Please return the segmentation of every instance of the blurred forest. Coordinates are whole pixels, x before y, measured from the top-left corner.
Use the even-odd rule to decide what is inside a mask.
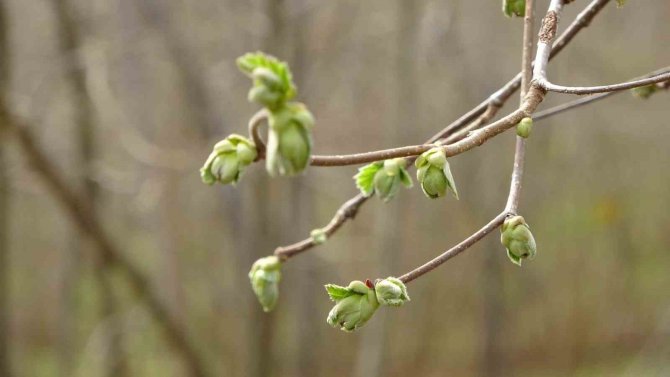
[[[0,133],[0,376],[193,376],[192,362],[216,376],[670,376],[670,130],[667,92],[643,101],[625,93],[539,123],[529,142],[521,209],[540,245],[537,258],[520,268],[509,262],[496,232],[451,262],[409,285],[412,302],[397,310],[381,310],[367,326],[351,335],[332,328],[324,322],[331,305],[322,284],[402,274],[447,249],[484,224],[504,207],[513,160],[514,135],[509,131],[481,147],[450,160],[461,199],[427,200],[418,188],[403,191],[389,204],[373,199],[328,243],[285,264],[279,305],[272,314],[263,313],[250,288],[247,273],[253,261],[325,224],[344,200],[355,194],[354,167],[310,168],[299,178],[270,180],[260,163],[249,168],[237,187],[202,185],[198,170],[215,142],[232,132],[246,134],[246,122],[258,107],[245,100],[250,81],[235,68],[235,57],[261,49],[291,63],[301,100],[316,114],[315,153],[349,153],[420,143],[496,90],[520,70],[522,20],[504,18],[498,1],[140,0],[4,0],[0,2],[0,82],[7,111],[24,122],[59,173],[79,196],[77,203],[99,218],[113,245],[150,282],[134,281],[100,252],[26,158],[13,133]],[[670,1],[630,1],[620,10],[612,3],[548,66],[554,82],[570,85],[594,85],[619,82],[669,64]],[[136,289],[149,288],[185,339],[169,338]],[[588,1],[576,1],[566,8],[559,31],[566,27]],[[542,108],[564,102],[573,97],[551,94]],[[184,356],[184,343],[196,353]],[[538,1],[540,15],[549,1]],[[501,114],[516,106],[514,97]]]

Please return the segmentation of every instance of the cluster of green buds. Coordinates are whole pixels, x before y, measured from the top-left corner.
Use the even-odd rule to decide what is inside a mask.
[[[410,300],[406,287],[398,278],[389,277],[389,278],[378,280],[374,285],[369,279],[365,282],[359,281],[353,281],[346,287],[330,284],[325,286],[327,292],[331,299],[336,303],[329,313],[327,319],[327,323],[346,332],[351,332],[365,325],[374,314],[380,305],[389,306],[400,306]]]
[[[524,138],[528,138],[530,135],[532,131],[533,126],[533,122],[532,118],[529,117],[525,117],[517,124],[516,129],[516,134],[521,137]]]
[[[360,168],[358,173],[354,177],[357,186],[363,195],[368,196],[375,194],[385,202],[393,198],[398,191],[401,185],[407,188],[412,188],[413,184],[411,177],[406,169],[407,161],[403,158],[397,158],[375,162]]]
[[[537,249],[535,240],[528,225],[522,216],[511,216],[506,218],[501,228],[501,242],[506,248],[509,259],[515,264],[521,266],[522,260],[527,259],[531,259],[535,257]]]
[[[417,179],[420,183],[423,191],[426,196],[433,199],[445,196],[448,189],[458,200],[458,193],[452,173],[443,148],[437,147],[431,149],[419,156],[415,162],[417,169]]]
[[[504,14],[509,17],[515,16],[518,17],[525,17],[525,6],[526,0],[503,0],[503,4],[502,6]]]
[[[273,310],[278,300],[279,294],[279,283],[281,279],[281,262],[277,256],[269,256],[257,260],[252,266],[249,276],[253,290],[265,312],[269,312]]]
[[[219,142],[214,146],[213,150],[200,170],[201,177],[203,182],[210,185],[219,182],[223,184],[236,184],[245,168],[256,159],[257,155],[256,147],[252,141],[239,135],[233,134]]]
[[[238,67],[253,80],[253,85],[248,95],[248,99],[265,107],[268,111],[269,131],[266,155],[266,168],[270,175],[295,175],[303,171],[309,163],[312,146],[311,131],[314,125],[314,118],[304,104],[289,101],[298,93],[292,79],[292,75],[287,64],[261,52],[245,54],[237,60]]]

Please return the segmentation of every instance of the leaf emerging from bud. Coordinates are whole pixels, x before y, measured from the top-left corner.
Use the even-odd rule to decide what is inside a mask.
[[[458,198],[458,193],[452,173],[443,148],[437,147],[429,150],[418,157],[415,163],[417,170],[417,179],[420,183],[423,191],[426,196],[433,199],[441,197],[446,195],[448,189],[457,200]]]
[[[517,135],[523,138],[528,138],[530,135],[532,130],[533,124],[533,120],[529,117],[524,117],[516,127],[516,131]]]
[[[506,248],[509,259],[515,264],[521,266],[523,259],[533,259],[536,254],[536,243],[528,225],[522,216],[514,216],[506,218],[501,228],[501,242]]]
[[[281,263],[278,257],[274,256],[269,256],[257,260],[252,266],[249,276],[253,290],[265,312],[269,312],[273,310],[278,300],[279,294],[279,290],[278,286],[281,279]]]
[[[203,182],[210,185],[219,182],[223,184],[237,183],[242,174],[243,170],[254,161],[257,156],[256,148],[252,141],[237,134],[232,134],[216,144],[208,158],[200,171]]]
[[[375,162],[360,168],[358,173],[354,177],[357,186],[363,195],[370,196],[373,192],[386,202],[393,198],[398,191],[401,185],[410,188],[414,185],[406,168],[407,161],[403,158],[396,158],[383,161]]]
[[[404,283],[395,277],[389,277],[385,279],[378,280],[375,285],[375,291],[379,304],[387,306],[401,306],[406,302],[411,300],[407,292],[407,289]]]
[[[348,332],[353,331],[363,326],[374,314],[379,307],[379,303],[374,289],[370,288],[364,283],[360,281],[353,281],[346,287],[330,284],[325,286],[330,298],[336,303],[329,313],[326,321],[332,326]]]
[[[253,86],[249,93],[248,97],[250,101],[256,102],[273,110],[278,108],[291,99],[296,95],[296,87],[292,80],[292,75],[288,66],[285,62],[280,61],[274,57],[260,52],[248,53],[237,59],[237,65],[241,71],[253,79]]]

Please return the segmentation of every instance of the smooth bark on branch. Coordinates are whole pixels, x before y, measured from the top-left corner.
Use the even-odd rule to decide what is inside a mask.
[[[557,85],[550,82],[544,77],[539,79],[539,84],[548,91],[568,94],[585,95],[612,92],[625,90],[653,84],[662,83],[670,80],[670,73],[665,73],[650,77],[631,81],[622,83],[599,86],[585,87],[572,87]]]

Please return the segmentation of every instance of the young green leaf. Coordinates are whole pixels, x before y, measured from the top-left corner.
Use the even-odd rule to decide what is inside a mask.
[[[325,287],[326,290],[331,299],[336,302],[357,293],[352,292],[349,288],[333,284],[326,284]]]
[[[357,186],[363,195],[367,197],[373,194],[374,188],[374,178],[377,172],[383,168],[383,162],[374,162],[360,168],[358,173],[354,177]]]

